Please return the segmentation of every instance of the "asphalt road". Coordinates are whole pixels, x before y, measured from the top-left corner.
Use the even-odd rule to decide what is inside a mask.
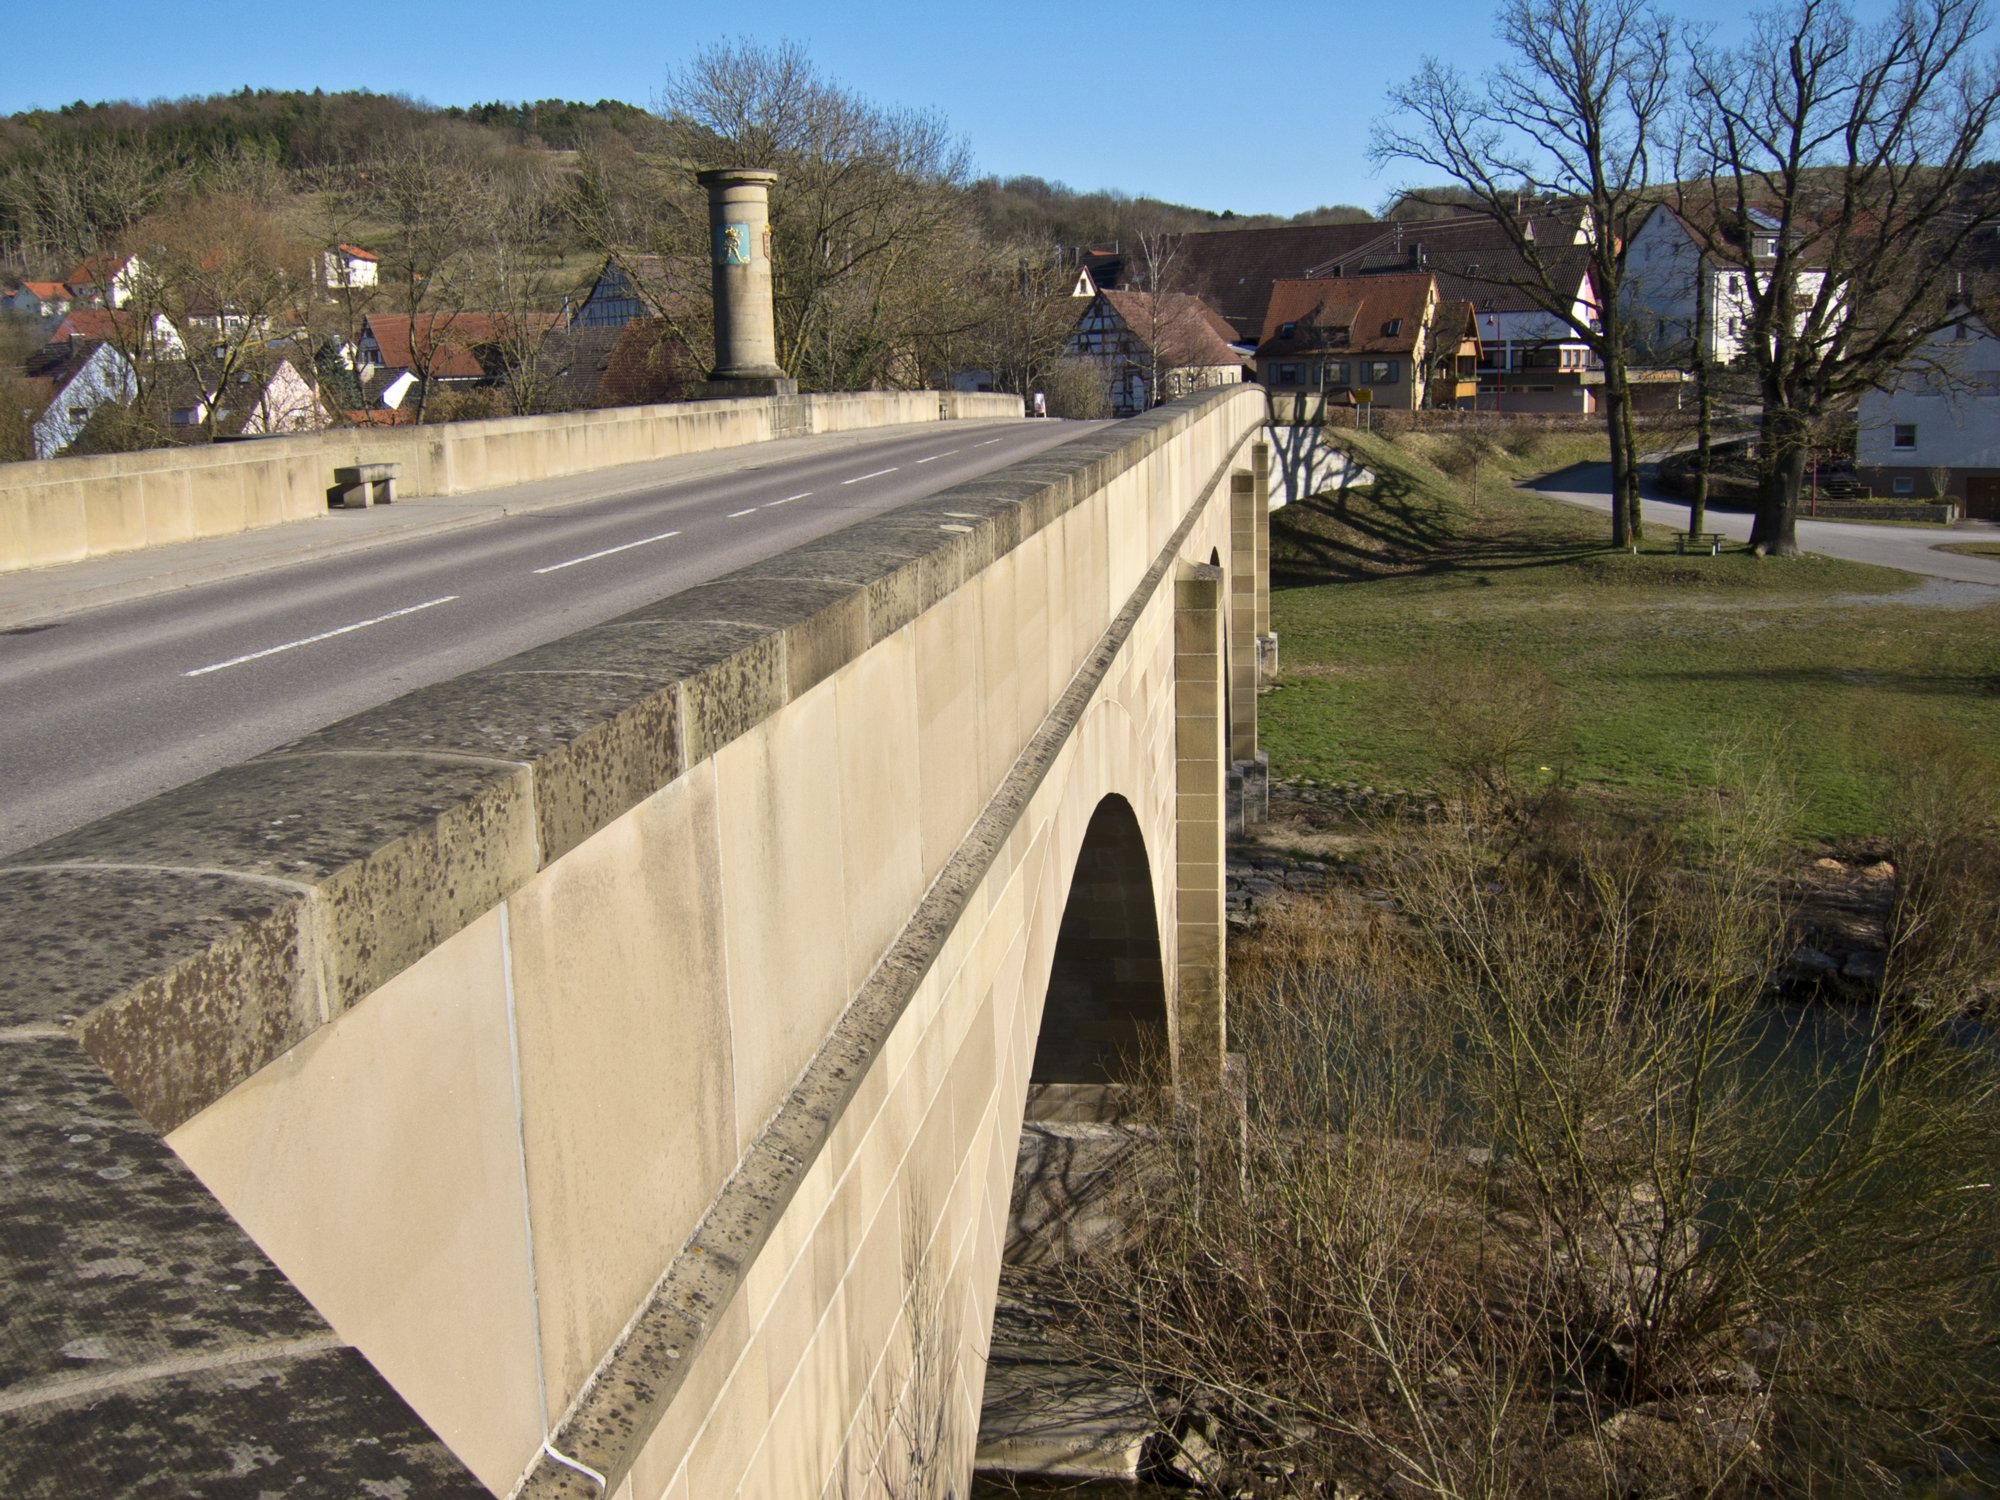
[[[62,581],[80,601],[119,592],[144,596],[67,612],[41,604],[31,623],[0,631],[0,855],[14,852],[416,688],[452,677],[583,628],[1048,448],[1097,424],[1037,422],[906,427],[881,440],[744,450],[742,465],[572,504],[504,514],[483,523],[313,552],[258,534],[235,547],[250,563],[204,565],[229,575],[186,588],[156,577],[121,586],[133,560],[77,565]],[[393,506],[395,523],[410,528],[426,501]],[[51,580],[32,580],[46,600]]]
[[[2000,558],[1968,556],[1937,550],[1943,543],[2000,542],[2000,526],[1984,522],[1966,523],[1949,530],[1930,527],[1816,521],[1800,516],[1796,532],[1801,549],[1847,560],[1883,565],[1942,580],[2000,586]],[[1610,466],[1591,463],[1560,471],[1525,485],[1553,498],[1609,513]],[[1688,513],[1686,501],[1665,496],[1641,486],[1644,521],[1686,530]],[[1705,529],[1746,543],[1753,519],[1747,511],[1719,510],[1710,505]]]

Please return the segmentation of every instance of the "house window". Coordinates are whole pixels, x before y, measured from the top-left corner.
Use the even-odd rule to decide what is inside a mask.
[[[1329,386],[1345,385],[1348,381],[1348,368],[1346,362],[1330,362],[1322,365],[1322,384]]]
[[[1401,318],[1393,318],[1386,321],[1383,327],[1383,337],[1394,337],[1399,334]]]
[[[1283,364],[1278,367],[1278,385],[1291,386],[1298,384],[1298,366],[1290,364]]]
[[[1914,482],[1912,478],[1905,476],[1899,476],[1892,479],[1892,491],[1897,494],[1912,494],[1914,490]]]
[[[1365,367],[1365,379],[1372,384],[1384,384],[1395,383],[1398,379],[1398,364],[1394,361],[1369,361]]]
[[[1298,326],[1295,321],[1283,323],[1279,330],[1279,336],[1283,338],[1290,338],[1295,336]]]
[[[1892,448],[1899,450],[1913,450],[1917,444],[1917,426],[1913,423],[1907,424],[1899,423],[1893,425]]]

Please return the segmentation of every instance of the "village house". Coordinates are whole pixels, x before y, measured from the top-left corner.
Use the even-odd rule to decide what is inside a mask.
[[[226,437],[268,436],[321,430],[331,419],[314,385],[302,376],[290,360],[281,358],[269,371],[241,369],[225,384],[219,384],[190,365],[180,365],[168,417],[173,426],[192,429],[207,426],[214,411],[216,433]]]
[[[372,288],[378,286],[379,258],[375,253],[354,245],[339,243],[323,252],[319,269],[323,287],[329,293],[339,290]]]
[[[23,371],[31,386],[45,391],[45,406],[31,426],[34,457],[44,459],[58,456],[80,435],[94,413],[105,404],[129,404],[137,396],[138,382],[132,364],[114,344],[98,340],[71,339],[50,343],[28,358]]]
[[[1968,518],[2000,519],[2000,338],[1986,319],[1967,308],[1950,326],[1933,335],[1918,354],[1902,366],[1884,387],[1864,392],[1859,403],[1856,443],[1856,475],[1879,493],[1914,499],[1957,498]]]
[[[1286,279],[1275,284],[1267,306],[1265,331],[1256,349],[1256,378],[1274,393],[1313,393],[1331,402],[1413,410],[1426,405],[1471,407],[1477,394],[1478,343],[1470,307],[1461,299],[1440,297],[1437,278],[1427,273]]]
[[[503,348],[508,342],[537,341],[563,322],[560,313],[505,314],[467,311],[410,314],[370,313],[364,320],[358,348],[359,374],[366,380],[374,371],[409,372],[418,378],[449,384],[467,385],[492,382],[500,377],[504,364]]]
[[[184,356],[185,346],[180,334],[165,315],[157,312],[144,321],[131,309],[115,309],[98,306],[74,307],[59,320],[49,339],[51,344],[79,340],[96,340],[115,344],[129,355],[153,358]]]
[[[1093,361],[1102,372],[1114,415],[1127,416],[1199,389],[1242,382],[1246,350],[1234,344],[1232,327],[1199,298],[1183,292],[1098,291],[1083,310],[1065,348],[1068,355]]]
[[[1716,224],[1712,233],[1701,232],[1692,208],[1680,212],[1662,203],[1651,210],[1631,238],[1622,295],[1636,345],[1635,352],[1643,362],[1691,364],[1697,337],[1709,363],[1727,366],[1741,359],[1751,314],[1751,274],[1762,284],[1777,256],[1780,225],[1774,217],[1753,206],[1744,224]],[[1796,282],[1801,307],[1810,310],[1826,281],[1823,269],[1802,268]],[[1726,248],[1711,253],[1708,244]],[[1801,327],[1809,312],[1799,314]]]
[[[28,280],[4,295],[4,311],[19,317],[40,319],[60,317],[69,310],[73,299],[67,287],[61,282]]]
[[[74,302],[114,309],[124,308],[132,299],[144,268],[135,257],[105,253],[89,256],[64,279]]]
[[[660,316],[670,273],[665,257],[651,254],[626,255],[609,255],[593,283],[570,316],[570,326],[577,328],[611,327],[619,329],[636,320]]]

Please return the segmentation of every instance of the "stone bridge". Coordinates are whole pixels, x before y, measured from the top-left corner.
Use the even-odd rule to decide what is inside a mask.
[[[1139,1048],[1162,1047],[1182,1080],[1217,1079],[1225,1052],[1222,844],[1232,796],[1256,796],[1256,678],[1268,650],[1268,445],[1262,392],[1232,386],[1194,396],[593,629],[407,697],[0,863],[0,1486],[9,1495],[288,1493],[665,1497],[862,1495],[881,1491],[897,1404],[940,1393],[949,1464],[969,1466],[1017,1144],[1031,1086],[1103,1084]]]

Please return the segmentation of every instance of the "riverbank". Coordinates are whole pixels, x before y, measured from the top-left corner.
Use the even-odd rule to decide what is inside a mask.
[[[1906,573],[1825,558],[1677,557],[1663,534],[1632,555],[1608,549],[1604,520],[1517,487],[1517,480],[1591,456],[1579,437],[1471,454],[1460,439],[1411,434],[1392,443],[1357,432],[1339,436],[1379,478],[1371,489],[1285,508],[1272,517],[1273,623],[1284,643],[1283,668],[1262,702],[1263,735],[1276,774],[1406,793],[1488,766],[1561,781],[1580,795],[1641,818],[1683,805],[1713,781],[1719,756],[1748,756],[1784,766],[1802,802],[1802,837],[1842,848],[1865,842],[1881,826],[1896,767],[1922,742],[1951,740],[1982,765],[2000,771],[2000,600],[1967,590],[1942,601]]]

